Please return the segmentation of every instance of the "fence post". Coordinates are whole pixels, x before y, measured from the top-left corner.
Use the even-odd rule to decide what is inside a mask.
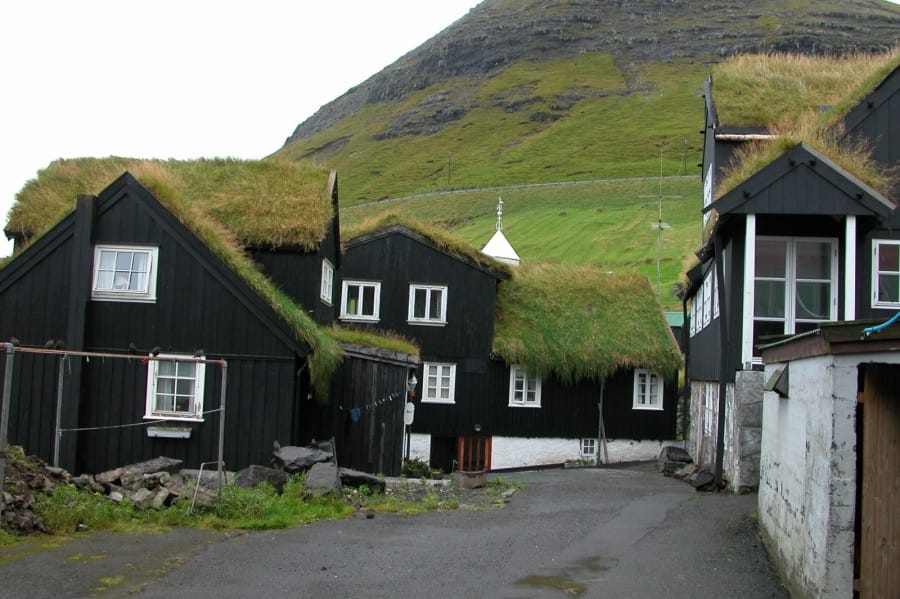
[[[60,357],[58,370],[57,399],[55,417],[55,425],[53,451],[53,467],[59,467],[59,460],[60,446],[62,438],[61,419],[63,401],[64,367],[68,356],[64,354]]]
[[[221,361],[221,394],[219,418],[218,458],[218,500],[221,501],[223,481],[224,453],[225,417],[226,390],[227,386],[227,363],[223,358]]]
[[[2,392],[2,405],[0,405],[0,513],[6,508],[3,499],[6,460],[4,455],[7,445],[7,435],[10,399],[11,395],[11,387],[15,350],[13,344],[8,342],[3,344],[6,350],[4,376]]]

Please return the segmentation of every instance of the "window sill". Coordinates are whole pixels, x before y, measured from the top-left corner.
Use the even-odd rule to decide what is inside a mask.
[[[204,422],[204,418],[185,415],[161,414],[152,413],[150,414],[146,414],[143,418],[146,420],[154,420],[160,422],[161,426],[165,422],[187,422],[200,423]]]
[[[377,317],[368,317],[352,316],[342,315],[340,318],[341,321],[349,322],[370,323],[378,323],[381,319]]]
[[[153,438],[169,438],[188,439],[191,435],[192,429],[187,427],[147,427],[147,436]]]
[[[93,292],[91,297],[92,301],[134,303],[156,304],[158,298],[145,295],[123,294],[117,294],[97,292]]]
[[[426,399],[422,398],[421,403],[425,404],[448,405],[455,405],[455,400],[446,400]]]
[[[539,404],[524,404],[514,403],[510,403],[509,402],[508,407],[513,408],[539,408],[542,406]]]
[[[632,408],[633,410],[650,411],[663,411],[664,408],[661,406],[641,406],[633,405]]]
[[[441,321],[433,320],[435,321],[423,320],[406,320],[409,325],[428,326],[439,327],[443,327],[447,325],[446,321]]]

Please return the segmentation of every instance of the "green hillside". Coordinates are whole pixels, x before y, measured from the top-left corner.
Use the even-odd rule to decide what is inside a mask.
[[[661,240],[660,278],[660,303],[668,309],[680,309],[680,304],[671,291],[683,269],[684,258],[699,246],[701,237],[701,188],[699,177],[668,177],[661,180],[657,178],[509,187],[427,194],[391,201],[345,208],[341,212],[342,230],[351,229],[360,222],[389,210],[396,211],[447,227],[464,240],[479,248],[485,244],[495,230],[498,197],[503,197],[503,232],[524,261],[553,260],[569,262],[591,262],[611,271],[636,271],[647,276],[655,287],[657,282],[657,239]],[[662,201],[662,221],[670,226],[659,235],[652,225],[658,222],[660,197]]]

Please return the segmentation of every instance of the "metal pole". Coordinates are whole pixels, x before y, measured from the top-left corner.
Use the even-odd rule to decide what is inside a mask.
[[[3,500],[3,495],[5,475],[5,460],[4,453],[7,446],[7,435],[9,408],[11,393],[11,387],[15,349],[12,343],[3,343],[6,350],[6,354],[2,398],[2,405],[0,405],[0,513],[5,507]]]
[[[222,488],[223,484],[224,450],[226,392],[227,384],[227,362],[223,359],[221,362],[221,376],[222,380],[221,387],[219,422],[218,457],[218,482],[217,499],[221,501]]]
[[[57,396],[55,418],[55,428],[53,454],[53,467],[59,467],[59,455],[62,435],[61,424],[61,415],[63,399],[64,368],[67,357],[64,353],[60,358],[59,362],[58,371]]]

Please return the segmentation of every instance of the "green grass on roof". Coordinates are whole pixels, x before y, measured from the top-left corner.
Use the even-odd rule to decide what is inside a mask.
[[[80,194],[96,195],[126,170],[149,187],[151,179],[161,185],[153,192],[165,204],[174,196],[192,205],[192,210],[226,228],[242,246],[267,247],[295,246],[308,250],[314,249],[325,236],[333,214],[328,185],[329,170],[303,162],[272,160],[202,159],[193,161],[151,160],[112,157],[57,160],[44,169],[19,192],[9,215],[8,231],[22,234],[26,237],[38,236],[64,217],[74,208],[76,196]]]
[[[852,54],[839,57],[790,54],[746,54],[727,59],[715,67],[712,74],[714,99],[720,124],[724,126],[764,127],[789,121],[796,115],[812,112],[818,112],[843,103],[846,99],[858,101],[874,88],[873,74],[881,72],[881,79],[900,61],[900,52],[895,51],[882,54]]]
[[[396,211],[388,211],[348,227],[343,227],[342,236],[346,242],[378,231],[393,226],[400,226],[408,229],[422,236],[436,247],[450,254],[477,265],[494,274],[504,278],[509,276],[512,271],[509,265],[484,254],[480,250],[437,225],[408,217]]]
[[[583,378],[602,380],[621,368],[642,367],[650,369],[665,377],[672,376],[682,364],[680,355],[649,280],[645,276],[634,273],[608,273],[590,264],[537,263],[523,262],[515,271],[514,276],[499,286],[494,346],[494,352],[509,363],[522,365],[528,370],[543,376],[553,373],[566,382]]]

